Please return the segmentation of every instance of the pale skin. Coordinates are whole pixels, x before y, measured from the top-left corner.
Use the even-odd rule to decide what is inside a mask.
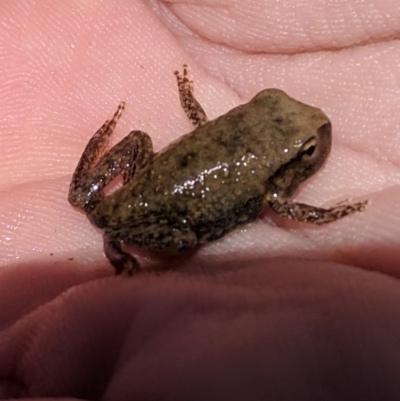
[[[388,370],[382,378],[377,370],[397,346],[390,334],[397,335],[392,322],[399,318],[398,282],[386,274],[398,275],[400,226],[396,213],[400,197],[397,180],[400,149],[396,137],[399,124],[397,106],[399,47],[391,38],[399,34],[398,15],[392,24],[373,24],[373,11],[355,10],[362,21],[371,23],[367,37],[361,33],[344,6],[335,12],[348,22],[346,31],[338,29],[320,32],[306,23],[315,13],[303,3],[302,36],[289,31],[287,36],[278,35],[282,26],[294,26],[282,10],[272,8],[270,15],[246,14],[228,24],[238,32],[225,44],[214,44],[221,25],[212,19],[198,41],[183,37],[180,48],[152,13],[134,2],[109,10],[111,2],[79,9],[79,17],[63,1],[45,10],[41,4],[13,16],[21,25],[3,24],[2,46],[7,50],[7,68],[1,76],[0,114],[3,122],[1,155],[2,171],[2,269],[0,277],[3,328],[26,316],[10,337],[5,329],[0,334],[9,347],[2,349],[1,361],[16,361],[10,376],[6,371],[2,377],[20,379],[41,395],[49,394],[51,375],[62,378],[63,395],[72,393],[73,383],[65,381],[65,368],[78,378],[77,369],[96,371],[95,346],[105,331],[112,341],[97,348],[111,350],[105,364],[116,369],[116,376],[107,371],[106,386],[97,390],[111,398],[127,392],[140,400],[151,388],[154,399],[172,388],[184,395],[196,386],[195,397],[213,399],[212,391],[241,395],[255,385],[242,371],[259,378],[259,371],[275,373],[278,360],[290,380],[277,388],[300,388],[305,379],[292,372],[305,352],[320,364],[312,371],[307,358],[300,364],[319,387],[321,377],[312,373],[332,369],[330,356],[334,353],[339,361],[334,370],[342,384],[357,383],[344,364],[352,350],[353,362],[360,351],[371,372],[370,384],[377,378],[385,389],[395,388]],[[213,275],[187,275],[183,272],[141,276],[130,281],[111,278],[86,282],[113,273],[101,252],[101,234],[64,200],[72,171],[85,143],[121,99],[129,104],[117,134],[119,140],[134,126],[150,131],[157,150],[189,130],[190,125],[180,107],[174,82],[166,79],[192,48],[197,61],[191,65],[198,85],[196,92],[208,114],[217,116],[264,87],[277,86],[308,103],[323,108],[333,123],[334,147],[326,168],[299,192],[296,201],[327,206],[350,197],[373,199],[371,207],[351,224],[341,221],[320,230],[278,222],[278,226],[260,223],[198,253],[203,266],[208,261]],[[309,256],[326,261],[302,266],[269,259],[277,256]],[[181,21],[206,19],[211,6],[195,8],[204,15],[189,19],[190,7],[182,5],[175,9]],[[15,2],[2,2],[1,19],[9,21],[9,14],[22,7]],[[47,356],[50,342],[65,349],[66,360]],[[89,342],[93,345],[93,359],[87,359],[77,345]],[[173,356],[184,371],[176,373],[162,364]],[[250,39],[244,35],[248,26],[269,28]],[[229,376],[242,378],[233,389],[221,374],[229,369]],[[37,24],[51,10],[58,23]],[[198,353],[188,362],[185,358],[194,342]],[[123,28],[134,14],[140,23]],[[347,265],[340,267],[326,262],[330,257]],[[94,325],[82,331],[84,317]],[[35,341],[27,342],[26,334],[35,331]],[[234,258],[236,271],[225,272]],[[57,295],[74,285],[78,286],[57,299]],[[371,2],[372,7],[385,7],[385,2]],[[168,49],[173,58],[159,57]],[[120,48],[121,41],[131,46],[128,50]],[[22,55],[39,63],[27,64]],[[338,43],[338,52],[331,49],[331,43]],[[369,274],[368,267],[384,274]],[[308,342],[317,343],[321,346],[307,348]],[[184,380],[177,380],[190,365]],[[25,349],[22,360],[16,349]],[[202,305],[202,319],[195,312]],[[248,344],[241,353],[238,344]],[[329,344],[338,344],[338,349],[329,348]],[[329,395],[329,385],[321,388]],[[108,30],[98,27],[109,23]],[[153,93],[162,93],[163,101]],[[195,383],[212,383],[202,387]],[[35,314],[27,315],[39,306]]]

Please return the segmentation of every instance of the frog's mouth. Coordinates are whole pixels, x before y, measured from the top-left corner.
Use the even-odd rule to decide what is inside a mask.
[[[286,198],[292,196],[299,185],[318,171],[322,166],[330,153],[331,145],[331,137],[332,127],[330,121],[317,129],[316,133],[306,140],[294,158],[279,168],[267,182],[267,188],[272,188],[272,192],[274,196]]]

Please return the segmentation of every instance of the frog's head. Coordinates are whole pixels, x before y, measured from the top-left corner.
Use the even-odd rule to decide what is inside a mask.
[[[284,197],[290,197],[299,185],[318,171],[324,163],[330,153],[332,138],[331,133],[332,129],[331,122],[322,110],[302,103],[296,100],[291,98],[283,92],[274,89],[270,91],[269,96],[276,96],[278,100],[274,107],[273,112],[283,116],[280,128],[282,145],[286,149],[285,157],[282,157],[281,164],[269,180],[268,184],[275,196]]]
[[[299,148],[296,156],[280,167],[273,176],[272,181],[277,189],[287,197],[291,196],[297,188],[299,184],[306,180],[318,171],[325,161],[330,152],[331,142],[331,122],[326,122],[315,130],[302,144]]]

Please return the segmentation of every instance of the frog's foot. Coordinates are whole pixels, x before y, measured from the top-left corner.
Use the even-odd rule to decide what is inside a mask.
[[[206,115],[203,109],[199,103],[194,96],[194,92],[193,81],[188,78],[188,67],[185,63],[183,66],[183,74],[180,74],[177,70],[175,73],[177,81],[181,105],[185,113],[191,122],[196,128],[200,127],[205,124],[208,120]]]
[[[350,214],[363,211],[366,207],[369,201],[363,201],[351,204],[343,203],[338,204],[329,209],[320,208],[300,203],[293,203],[274,201],[268,202],[269,207],[276,213],[282,217],[294,220],[301,222],[305,222],[320,225],[332,222],[342,218]]]
[[[105,254],[114,268],[117,275],[125,275],[130,276],[140,271],[140,266],[137,260],[133,256],[128,253],[123,251],[121,247],[121,241],[111,238],[106,231],[103,236],[104,240],[104,250]]]

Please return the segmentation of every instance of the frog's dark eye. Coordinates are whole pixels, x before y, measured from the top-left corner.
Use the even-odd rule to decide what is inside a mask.
[[[312,137],[305,143],[301,149],[300,154],[300,156],[303,161],[307,161],[315,155],[317,148],[317,139],[316,137]]]

